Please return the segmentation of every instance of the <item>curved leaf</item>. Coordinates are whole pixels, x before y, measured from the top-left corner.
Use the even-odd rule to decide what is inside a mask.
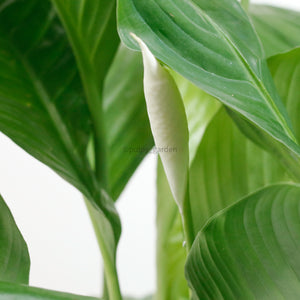
[[[296,185],[276,185],[261,190],[245,198],[234,205],[214,216],[200,232],[189,254],[186,266],[186,275],[196,299],[298,299],[300,294],[300,258],[299,254],[300,240],[299,230],[300,226],[300,187]]]
[[[59,292],[53,291],[21,285],[14,284],[2,282],[0,282],[0,300],[101,300],[98,298],[81,296],[77,295]]]
[[[191,164],[190,169],[190,199],[192,208],[195,233],[198,232],[211,216],[217,212],[225,208],[251,192],[268,184],[283,181],[292,181],[276,159],[249,140],[240,132],[223,107],[208,123],[194,159]],[[298,114],[299,110],[300,96],[299,79],[300,49],[296,49],[285,54],[279,55],[269,59],[268,63],[277,87],[291,117],[296,134],[299,139],[300,127]],[[168,240],[172,240],[173,235],[178,236],[179,231],[172,233],[172,227],[169,231]],[[185,259],[184,256],[176,263],[179,267]],[[162,267],[168,263],[168,257],[164,262],[160,264]],[[158,194],[160,201],[163,201],[167,197],[162,197]],[[177,216],[177,220],[173,223],[179,222],[181,216]],[[189,123],[193,116],[188,114]],[[165,210],[166,216],[169,211]],[[176,268],[175,263],[172,268]],[[177,247],[179,252],[180,246]],[[184,103],[186,99],[184,96]],[[170,203],[169,207],[171,211]]]
[[[264,5],[249,5],[249,13],[254,24],[254,26],[263,45],[266,57],[269,57],[284,52],[288,51],[295,47],[300,46],[300,12],[281,8]]]
[[[174,1],[152,0],[119,0],[119,33],[125,44],[131,48],[137,49],[137,45],[130,36],[131,31],[144,41],[156,57],[204,90],[217,98],[232,109],[299,155],[299,148],[296,144],[287,114],[274,87],[258,38],[246,14],[237,1],[233,0],[216,0],[210,1],[202,0]]]
[[[249,193],[268,184],[283,181],[290,181],[285,171],[273,157],[265,151],[260,148],[244,136],[239,130],[223,108],[216,115],[208,127],[199,146],[196,157],[190,169],[190,196],[193,215],[195,234],[199,231],[207,220],[213,215]]]
[[[0,197],[0,281],[2,281],[27,284],[29,279],[30,259],[27,246],[19,230],[9,209],[1,196]]]

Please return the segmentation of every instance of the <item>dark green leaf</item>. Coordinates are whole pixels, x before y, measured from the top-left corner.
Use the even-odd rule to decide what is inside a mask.
[[[53,291],[20,285],[8,283],[0,282],[0,300],[101,300],[98,298],[81,296]]]
[[[264,56],[260,43],[252,26],[245,12],[236,0],[215,0],[211,1],[201,0],[176,1],[154,0],[119,0],[119,33],[126,45],[134,49],[138,48],[130,34],[132,32],[142,39],[148,46],[154,55],[163,62],[207,92],[219,99],[225,104],[261,129],[296,153],[300,153],[295,141],[287,114],[275,89]]]
[[[23,238],[19,230],[9,209],[4,201],[0,195],[0,281],[2,281],[27,284],[29,279],[30,260],[28,251],[26,243]]]
[[[196,299],[298,299],[300,295],[300,258],[299,254],[300,242],[300,218],[299,214],[300,208],[300,187],[296,185],[275,185],[259,191],[245,198],[234,205],[214,216],[200,232],[190,252],[186,266],[186,275]]]
[[[80,190],[95,205],[102,210],[114,225],[116,240],[120,234],[120,224],[114,208],[103,194],[89,165],[86,155],[88,139],[92,131],[90,117],[83,95],[75,61],[62,28],[49,2],[47,1],[29,0],[31,1],[1,1],[2,8],[0,12],[0,30],[1,34],[0,45],[0,130],[2,131],[28,152],[49,166]]]
[[[61,19],[71,43],[77,61],[93,123],[96,171],[98,179],[102,180],[102,184],[106,186],[107,177],[106,158],[107,153],[106,144],[106,136],[104,128],[103,106],[102,95],[104,80],[119,44],[119,39],[116,28],[116,1],[112,0],[100,0],[96,1],[84,0],[52,0]]]
[[[263,5],[250,5],[249,12],[255,28],[258,34],[263,45],[266,57],[268,57],[284,52],[288,51],[295,47],[300,46],[300,12],[281,8]]]
[[[54,13],[48,1],[31,0],[27,1],[7,1],[1,0],[0,29],[1,34],[0,47],[0,130],[28,152],[49,166],[88,196],[93,195],[93,183],[92,176],[85,158],[85,154],[88,138],[91,133],[91,124],[88,110],[85,103],[75,63],[63,30]]]
[[[107,134],[108,152],[107,150],[108,168],[108,179],[109,189],[113,198],[117,199],[129,179],[139,164],[154,144],[147,113],[146,108],[143,90],[143,68],[142,59],[140,53],[129,50],[122,45],[118,51],[109,71],[105,81],[103,98],[105,127]]]
[[[120,221],[112,201],[99,184],[86,155],[88,142],[94,131],[88,107],[86,103],[76,63],[63,28],[60,23],[50,2],[36,0],[16,1],[2,1],[0,3],[0,116],[0,130],[32,155],[50,167],[80,190],[98,211],[102,221],[110,226],[109,234],[113,233],[114,242],[112,251],[114,251],[120,236],[121,228]]]

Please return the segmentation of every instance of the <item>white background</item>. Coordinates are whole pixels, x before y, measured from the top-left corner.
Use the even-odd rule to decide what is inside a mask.
[[[80,194],[48,168],[34,159],[0,133],[0,191],[12,211],[18,225],[22,232],[29,247],[31,259],[31,270],[30,283],[35,286],[87,295],[92,295],[96,296],[100,294],[102,278],[101,271],[101,260],[91,224]],[[142,296],[155,291],[155,169],[156,155],[150,154],[143,162],[123,193],[117,205],[120,213],[123,225],[123,231],[118,254],[118,266],[122,292],[127,295]],[[252,1],[259,3],[267,3],[280,6],[300,9],[300,2],[295,0],[271,0],[267,1]]]

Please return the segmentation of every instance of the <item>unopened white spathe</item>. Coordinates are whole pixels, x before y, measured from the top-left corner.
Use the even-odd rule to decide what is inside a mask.
[[[182,99],[178,89],[172,77],[159,63],[142,40],[133,34],[132,35],[139,44],[143,54],[144,72],[144,90],[146,102],[151,128],[154,138],[155,143],[162,161],[170,187],[174,197],[180,208],[184,200],[187,184],[189,155],[188,148],[188,128],[186,115]]]

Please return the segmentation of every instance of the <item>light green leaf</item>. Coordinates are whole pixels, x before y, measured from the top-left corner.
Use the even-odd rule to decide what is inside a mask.
[[[230,205],[245,195],[271,183],[275,183],[281,181],[292,181],[276,159],[248,139],[241,133],[227,114],[223,107],[206,125],[206,130],[199,145],[197,153],[190,167],[190,199],[192,207],[194,226],[195,233],[199,231],[205,223],[212,215]],[[300,132],[300,120],[298,116],[300,99],[299,77],[300,49],[295,49],[288,53],[276,56],[268,60],[269,65],[278,90],[284,102],[291,117],[296,134],[299,139]],[[188,120],[194,123],[193,116],[188,114]],[[185,257],[182,257],[182,261],[178,260],[177,263],[180,266]],[[169,230],[170,234],[167,238],[172,240],[171,230]],[[184,102],[187,102],[188,98],[184,97]],[[163,201],[162,196],[159,201]],[[166,258],[165,265],[168,262]],[[179,221],[179,216],[176,222],[175,223]]]
[[[108,183],[111,196],[116,200],[125,186],[131,176],[139,164],[154,144],[147,114],[143,88],[143,66],[141,54],[121,46],[118,51],[105,80],[103,99],[103,104],[105,128],[107,135],[107,145]]]
[[[0,300],[101,300],[98,298],[81,296],[77,295],[59,292],[42,289],[38,288],[30,287],[23,285],[14,284],[10,283],[0,282]]]
[[[261,190],[243,199],[234,205],[214,216],[200,232],[190,252],[186,266],[186,276],[193,291],[196,299],[298,299],[300,295],[300,259],[299,255],[300,239],[299,231],[300,227],[300,187],[296,185],[275,185]]]
[[[22,283],[27,284],[29,279],[30,259],[27,246],[20,232],[8,207],[0,194],[0,281],[3,281],[17,283]]]
[[[260,148],[242,134],[223,108],[215,116],[207,128],[200,144],[195,158],[190,170],[190,194],[193,216],[195,234],[199,231],[207,220],[214,214],[251,192],[268,184],[289,179],[284,170],[277,161],[269,154]]]
[[[300,48],[298,47],[291,51],[284,54],[279,55],[272,57],[268,60],[268,64],[275,82],[278,91],[287,109],[293,125],[296,137],[300,142],[300,120],[299,116],[300,106],[300,84],[299,86],[300,78]]]
[[[187,80],[183,77],[173,71],[171,73],[178,87],[182,97],[188,121],[189,137],[189,160],[191,165],[195,157],[196,152],[206,129],[211,120],[218,111],[222,105],[213,97],[209,95]]]
[[[171,192],[163,167],[160,160],[158,160],[157,171],[157,235],[156,250],[157,256],[156,260],[157,272],[157,291],[155,299],[158,300],[171,300],[189,298],[189,293],[186,281],[184,277],[184,266],[186,258],[186,250],[183,245],[184,236],[183,235],[183,229],[180,214]]]
[[[120,236],[116,236],[114,229],[111,222],[107,218],[102,212],[97,209],[86,199],[86,205],[93,225],[99,248],[103,259],[105,280],[105,285],[106,285],[109,298],[116,299],[122,299],[120,291],[119,283],[117,275],[116,256],[117,248]],[[106,196],[111,204],[112,200],[108,198],[108,194]],[[105,292],[102,298],[106,298]]]
[[[258,188],[281,181],[292,181],[276,159],[262,149],[259,148],[241,134],[223,109],[214,118],[209,125],[200,144],[195,160],[190,169],[190,190],[192,209],[195,213],[194,221],[196,231],[200,230],[203,225],[213,214],[226,207],[235,201]],[[298,83],[300,79],[300,49],[298,48],[286,53],[272,57],[268,61],[277,89],[282,99],[291,118],[298,140],[300,137],[300,121],[299,117],[300,93],[300,88]]]
[[[254,26],[263,45],[266,57],[268,57],[284,52],[288,51],[295,47],[300,46],[300,12],[281,8],[264,5],[250,5],[249,9],[249,13],[254,24]]]
[[[137,49],[137,45],[131,37],[130,32],[134,33],[144,41],[156,57],[199,87],[220,100],[234,111],[269,135],[271,141],[275,138],[298,156],[300,152],[291,130],[291,126],[285,109],[276,91],[265,60],[262,48],[255,32],[245,12],[236,0],[218,0],[208,1],[204,0],[172,1],[154,0],[150,1],[142,0],[119,0],[119,32],[122,39],[128,47]],[[294,165],[299,168],[299,161],[297,157]],[[293,157],[290,153],[282,155]]]

